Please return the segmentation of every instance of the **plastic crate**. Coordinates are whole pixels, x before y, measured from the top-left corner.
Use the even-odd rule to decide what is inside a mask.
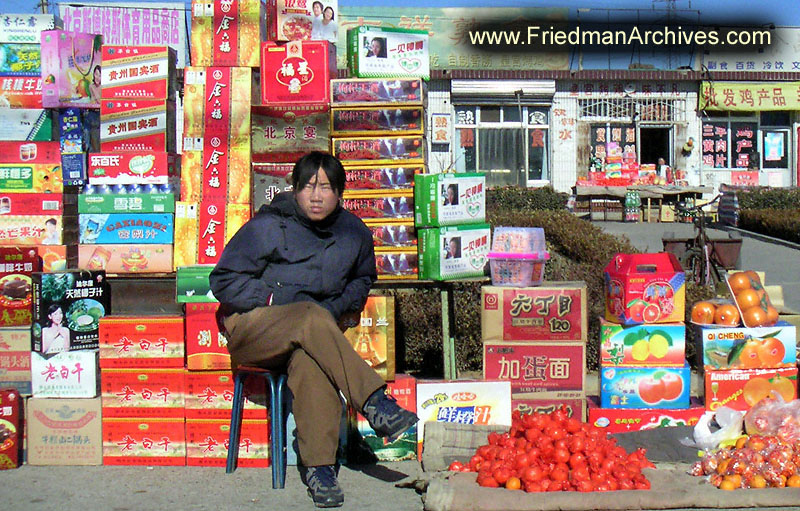
[[[499,253],[519,253],[528,254],[546,251],[544,228],[514,227],[503,227],[499,226],[494,229],[492,237],[492,252]]]
[[[530,253],[518,253],[492,252],[488,254],[492,282],[494,286],[517,287],[532,287],[541,285],[544,277],[545,262],[550,258],[549,252],[543,251]]]

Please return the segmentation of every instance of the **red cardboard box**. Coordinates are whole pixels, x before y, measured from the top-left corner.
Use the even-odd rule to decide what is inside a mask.
[[[192,419],[187,421],[186,430],[187,466],[205,466],[222,467],[226,465],[229,444],[230,420],[202,420]],[[270,466],[270,423],[265,419],[256,420],[244,419],[241,426],[239,447],[238,466],[265,468]]]
[[[262,0],[192,0],[191,5],[192,12],[191,19],[190,41],[191,61],[194,66],[235,66],[258,67],[260,42],[266,39],[266,2]]]
[[[23,427],[21,407],[22,407],[21,397],[17,389],[0,389],[0,470],[11,469],[19,467],[22,462]]]
[[[603,428],[610,434],[645,430],[660,427],[683,426],[694,426],[705,411],[702,402],[696,398],[691,398],[689,409],[623,409],[601,408],[598,396],[588,397],[588,423]]]
[[[100,148],[101,152],[138,151],[176,152],[175,102],[167,100],[101,100],[101,115]]]
[[[180,174],[180,161],[176,155],[157,151],[138,151],[133,153],[118,151],[89,154],[88,177],[89,183],[93,185],[140,184],[169,184],[169,178]]]
[[[103,457],[103,465],[178,466],[186,466],[186,447],[185,422],[183,418],[176,419],[154,418],[107,418],[102,419]]]
[[[185,345],[184,338],[184,318],[180,316],[107,316],[100,319],[99,328],[99,367],[104,368],[184,368]]]
[[[536,413],[550,413],[562,406],[566,409],[568,416],[584,421],[586,417],[586,397],[583,390],[578,391],[576,390],[568,391],[560,390],[558,391],[550,391],[513,394],[511,400],[512,412],[517,411],[523,414]]]
[[[53,164],[61,165],[60,141],[51,142],[5,141],[0,141],[0,163]]]
[[[685,279],[683,269],[673,253],[654,253],[652,254],[616,254],[606,267],[604,273],[606,297],[605,312],[605,319],[611,322],[624,324],[659,323],[673,323],[685,321]]]
[[[269,41],[262,44],[261,59],[261,99],[263,105],[291,105],[328,104],[330,100],[329,81],[337,74],[335,46],[327,41],[292,41],[282,45]]]
[[[42,262],[35,247],[28,248],[0,246],[0,327],[22,326],[31,324],[32,320],[31,307],[32,303],[31,284],[31,273],[41,271]]]
[[[798,367],[790,367],[767,369],[747,369],[709,370],[704,372],[705,406],[707,410],[714,411],[723,406],[736,410],[746,411],[753,407],[760,400],[771,395],[773,390],[777,391],[787,403],[797,398],[797,383]]]
[[[424,165],[387,165],[371,166],[352,167],[346,167],[346,191],[365,190],[379,190],[412,189],[414,185],[414,175],[424,173],[425,170]]]
[[[586,342],[588,337],[587,296],[586,284],[582,282],[545,282],[540,287],[516,288],[492,286],[483,286],[481,292],[482,315],[481,319],[482,339],[486,342],[525,341],[561,341]]]
[[[172,99],[175,91],[175,69],[177,57],[176,51],[168,46],[136,46],[102,45],[102,76],[101,99]]]
[[[38,245],[35,247],[42,260],[42,271],[46,272],[61,271],[69,267],[77,267],[77,245],[72,245],[68,247],[65,245]]]
[[[229,369],[228,371],[187,371],[186,376],[186,388],[185,407],[187,419],[209,419],[230,420],[234,389],[234,377]],[[245,401],[243,409],[243,419],[267,419],[265,379],[261,378],[248,378],[244,387]]]
[[[101,369],[101,393],[104,418],[135,417],[164,418],[184,418],[185,370],[179,369]]]
[[[62,216],[64,212],[64,207],[63,194],[59,193],[4,193],[0,195],[0,215],[19,215],[23,216],[32,215],[47,215]]]
[[[216,320],[216,312],[220,303],[186,303],[186,339],[187,369],[192,370],[230,370],[230,355],[227,349],[227,340],[219,330]]]
[[[266,106],[252,106],[252,150],[254,163],[293,163],[308,152],[317,151],[330,152],[329,109],[327,105],[285,106]]]
[[[0,388],[14,387],[23,395],[31,395],[31,333],[29,327],[18,327],[14,328],[0,328]]]
[[[184,70],[184,115],[183,138],[197,138],[217,136],[224,139],[250,136],[251,116],[251,99],[254,92],[253,74],[251,68],[211,67],[189,67]]]
[[[41,77],[3,76],[0,79],[0,97],[4,97],[8,103],[8,107],[12,108],[29,109],[42,109],[42,81]]]
[[[221,201],[231,204],[246,204],[250,202],[251,176],[251,142],[249,136],[230,139],[212,136],[198,139],[185,138],[181,162],[181,200],[186,202]]]
[[[585,345],[581,343],[540,343],[515,343],[511,344],[491,343],[484,343],[483,377],[488,380],[507,380],[511,382],[512,394],[558,390],[570,390],[583,391],[585,375]]]

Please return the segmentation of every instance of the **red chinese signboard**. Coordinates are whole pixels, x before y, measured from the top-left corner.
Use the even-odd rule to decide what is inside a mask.
[[[336,56],[335,47],[326,41],[293,41],[281,46],[273,42],[262,43],[261,87],[263,105],[289,104],[298,105],[329,103],[330,99],[329,81],[336,73]]]

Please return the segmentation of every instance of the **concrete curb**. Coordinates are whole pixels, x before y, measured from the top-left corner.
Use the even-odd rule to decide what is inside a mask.
[[[712,227],[712,228],[730,232],[736,232],[745,237],[749,237],[761,241],[780,245],[797,250],[800,250],[800,244],[795,243],[761,234],[731,226],[719,224]]]

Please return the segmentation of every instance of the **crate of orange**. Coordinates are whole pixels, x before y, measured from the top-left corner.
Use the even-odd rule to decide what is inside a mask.
[[[744,326],[749,327],[773,326],[778,320],[778,311],[772,305],[768,295],[756,271],[742,271],[726,276],[726,283],[734,300]]]
[[[715,370],[705,371],[704,378],[705,402],[707,410],[714,411],[723,406],[734,410],[747,411],[764,398],[774,396],[773,391],[777,392],[787,403],[797,398],[797,380],[798,370],[797,366],[767,369],[741,369]]]
[[[698,332],[698,361],[705,370],[774,368],[795,366],[797,362],[796,353],[796,326],[781,320],[776,325],[768,327],[740,328],[727,328],[699,327]]]

